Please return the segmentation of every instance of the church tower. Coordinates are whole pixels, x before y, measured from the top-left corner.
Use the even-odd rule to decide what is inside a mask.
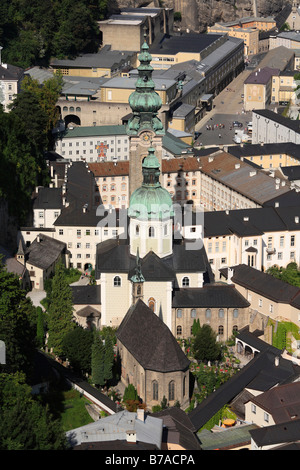
[[[129,226],[130,246],[130,253],[136,256],[138,251],[142,258],[151,251],[161,258],[171,255],[173,250],[173,205],[171,197],[168,191],[162,187],[159,181],[160,171],[160,165],[155,153],[155,147],[149,146],[147,156],[143,159],[142,168],[143,181],[140,187],[135,190],[131,196],[129,206],[128,213],[130,220]]]
[[[130,279],[132,283],[132,304],[136,304],[136,303],[139,299],[143,300],[143,288],[145,280],[141,269],[141,264],[138,250],[137,249],[135,271],[133,275],[132,275]]]
[[[140,64],[138,67],[138,77],[135,91],[129,96],[129,104],[132,110],[132,116],[129,120],[127,126],[127,133],[129,137],[130,156],[129,157],[129,187],[130,195],[142,184],[142,162],[147,154],[147,150],[151,141],[155,150],[158,160],[161,166],[162,154],[162,139],[165,133],[163,125],[161,121],[158,117],[158,112],[162,105],[161,99],[159,95],[155,90],[155,84],[152,78],[153,67],[150,64],[152,58],[145,36],[145,40],[138,57]]]

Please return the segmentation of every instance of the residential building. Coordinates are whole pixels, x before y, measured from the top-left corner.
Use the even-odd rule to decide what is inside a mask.
[[[299,121],[290,119],[268,109],[257,109],[252,112],[252,144],[267,143],[278,143],[287,142],[296,144],[300,143]]]
[[[258,54],[259,50],[259,30],[256,28],[245,28],[247,27],[232,25],[234,26],[228,26],[227,23],[216,23],[212,26],[208,26],[207,31],[209,33],[226,33],[231,37],[235,37],[243,40],[244,44],[244,53],[245,59],[255,54]]]
[[[244,82],[244,107],[245,111],[251,111],[254,109],[265,109],[271,102],[273,96],[273,90],[274,88],[272,79],[279,75],[279,69],[274,69],[267,67],[263,67],[265,68],[260,68],[249,75]]]
[[[201,178],[200,182],[201,190],[200,204],[206,211],[229,209],[227,210],[261,207],[268,201],[291,190],[285,179],[278,180],[269,175],[258,167],[250,162],[240,160],[226,152],[220,150],[212,154],[199,157]]]
[[[116,50],[139,51],[143,43],[144,34],[146,34],[150,45],[157,39],[159,39],[165,34],[170,35],[173,31],[174,12],[172,8],[155,8],[142,7],[138,8],[121,8],[119,14],[112,15],[106,20],[98,21],[99,28],[102,34],[102,45],[110,45],[112,50]]]
[[[20,90],[21,82],[23,78],[24,74],[24,69],[8,64],[1,62],[1,46],[0,53],[0,103],[3,107],[5,112],[9,112],[9,105],[12,104],[13,100]]]
[[[77,77],[94,78],[103,77],[110,78],[114,76],[119,76],[136,66],[136,55],[135,48],[131,51],[119,49],[120,50],[111,50],[109,45],[105,46],[96,53],[83,54],[73,59],[53,59],[50,64],[51,69],[56,73],[59,72],[64,76]]]
[[[55,143],[55,152],[61,156],[64,161],[83,161],[87,163],[94,162],[119,162],[129,160],[130,148],[129,136],[126,130],[126,124],[121,125],[99,126],[77,126],[67,129],[59,135]],[[191,148],[189,144],[168,132],[163,136],[162,147],[163,157],[167,158],[181,155],[182,151]]]
[[[261,428],[250,431],[251,437],[251,450],[299,450],[299,426],[300,424],[299,419],[295,419],[295,421],[290,421],[271,426]]]
[[[275,18],[271,16],[265,17],[251,16],[249,17],[244,17],[224,23],[223,24],[229,27],[232,27],[237,29],[242,28],[248,29],[249,28],[254,28],[263,31],[273,30],[277,26],[276,22],[276,18]]]
[[[291,322],[299,326],[300,318],[299,306],[300,290],[298,287],[288,284],[266,273],[244,264],[241,264],[220,270],[222,274],[229,284],[233,283],[238,291],[250,302],[250,306],[252,313],[256,315],[257,320],[261,322],[262,330],[265,330],[269,319],[277,321]],[[294,337],[292,348],[296,352],[294,357],[297,357],[297,342]]]
[[[297,205],[289,207],[267,207],[256,209],[241,209],[232,211],[204,212],[204,244],[211,267],[217,279],[219,269],[226,268],[232,265],[244,264],[262,271],[266,270],[272,266],[286,267],[291,262],[300,263],[299,240],[299,213]]]
[[[256,424],[261,428],[294,421],[298,419],[299,401],[299,396],[300,382],[294,382],[283,385],[280,385],[251,398],[245,405],[245,418],[247,422],[251,422]]]
[[[270,35],[269,45],[269,49],[275,49],[278,47],[282,46],[288,49],[294,50],[295,49],[299,49],[300,45],[300,35],[298,31],[284,31],[271,37]]]
[[[73,302],[73,317],[77,324],[81,326],[86,329],[94,329],[92,328],[100,329],[101,321],[101,300],[100,291],[96,285],[79,285],[79,283],[73,283],[71,286]]]
[[[300,156],[300,150],[298,145],[290,142],[279,142],[275,144],[271,143],[262,143],[260,144],[251,144],[235,146],[226,146],[225,148],[227,152],[242,160],[246,160],[252,162],[258,166],[265,169],[276,169],[280,168],[285,169],[285,171],[291,170],[295,167],[299,166]]]
[[[289,104],[294,105],[296,104],[298,97],[298,93],[294,91],[296,90],[297,84],[294,77],[298,70],[289,70],[291,71],[285,70],[287,71],[282,71],[277,75],[272,76],[272,85],[271,100],[272,104],[285,105]]]
[[[29,273],[31,288],[33,289],[44,290],[45,286],[45,281],[51,277],[55,273],[55,268],[58,262],[62,261],[64,265],[68,267],[68,255],[65,244],[43,233],[38,233],[35,238],[28,247],[24,248],[24,253],[23,255],[18,252],[18,260],[23,263]]]
[[[70,430],[66,433],[66,437],[69,444],[70,448],[77,450],[93,449],[94,450],[147,450],[156,451],[161,449],[163,428],[163,423],[161,419],[146,415],[142,409],[135,412],[131,412],[123,410],[84,426]]]

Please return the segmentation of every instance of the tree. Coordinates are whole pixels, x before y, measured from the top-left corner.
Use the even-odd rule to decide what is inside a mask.
[[[63,354],[63,342],[64,336],[75,328],[75,323],[73,320],[73,306],[72,291],[65,278],[65,270],[61,261],[59,261],[56,266],[52,284],[52,289],[51,302],[48,311],[48,316],[47,320],[48,326],[48,346],[53,349],[54,354],[59,356]]]
[[[38,348],[42,348],[44,347],[45,339],[45,318],[43,311],[41,307],[37,307],[37,322],[36,339],[36,343]]]
[[[29,76],[25,76],[22,82],[21,89],[29,92],[33,94],[36,98],[41,108],[45,113],[47,117],[46,130],[48,134],[57,124],[59,117],[59,112],[57,106],[57,101],[61,93],[62,88],[63,84],[63,78],[61,73],[58,72],[50,78],[46,80],[40,85],[39,81]]]
[[[92,347],[91,365],[92,375],[92,379],[93,383],[97,386],[104,386],[105,382],[104,365],[105,352],[102,340],[98,331],[95,331],[94,336],[94,341]]]
[[[29,375],[32,370],[33,357],[35,350],[36,324],[36,310],[29,298],[26,298],[26,292],[21,289],[18,277],[10,273],[8,273],[2,264],[0,264],[0,340],[4,341],[6,349],[6,364],[0,366],[0,370],[8,372],[22,371]]]
[[[192,335],[194,336],[198,335],[197,334],[200,330],[200,323],[199,319],[194,319],[192,327]]]
[[[197,360],[204,361],[213,361],[217,360],[221,358],[221,346],[216,340],[216,334],[208,324],[204,324],[200,329],[195,338],[193,346],[194,351],[194,355]]]
[[[105,343],[104,362],[104,377],[106,382],[107,382],[113,378],[114,355],[114,351],[112,341],[110,336],[108,335],[105,339]]]
[[[47,407],[43,407],[31,394],[31,387],[25,383],[25,375],[18,372],[14,374],[0,374],[0,450],[62,450],[66,449],[66,439],[60,424],[58,421],[54,420]]]
[[[94,338],[93,337],[93,332],[90,330],[84,329],[80,326],[76,325],[76,327],[71,331],[64,336],[62,346],[63,350],[63,354],[67,357],[70,363],[71,367],[78,371],[81,371],[85,373],[90,373],[91,369],[91,362],[92,346]]]

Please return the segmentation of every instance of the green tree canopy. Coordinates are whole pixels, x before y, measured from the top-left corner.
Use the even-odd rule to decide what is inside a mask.
[[[47,407],[43,407],[31,394],[31,387],[26,383],[24,374],[17,372],[13,374],[0,373],[0,450],[62,450],[66,449],[66,439],[59,422],[54,420]]]
[[[85,329],[77,325],[74,329],[66,334],[63,339],[62,347],[64,356],[68,358],[70,364],[75,370],[90,373],[91,371],[91,362],[92,346],[94,338],[93,337],[93,331]]]
[[[0,366],[0,370],[7,372],[22,371],[29,375],[32,371],[32,362],[35,349],[36,327],[36,310],[29,298],[26,298],[26,292],[20,288],[20,283],[18,277],[10,273],[9,274],[1,263],[0,265],[0,340],[4,341],[6,349],[6,364]]]
[[[94,341],[92,347],[91,367],[92,373],[92,382],[97,386],[104,386],[106,381],[105,378],[104,366],[105,356],[105,350],[102,339],[98,331],[94,331]]]
[[[56,355],[61,356],[63,353],[63,342],[64,336],[75,328],[75,323],[73,320],[73,301],[71,289],[65,278],[65,269],[61,261],[56,264],[55,272],[52,283],[52,289],[51,302],[48,311],[47,323],[48,327],[48,345]]]
[[[203,324],[205,325],[201,326],[195,338],[193,345],[194,355],[197,360],[204,361],[213,361],[221,359],[221,345],[216,340],[216,334],[208,324]]]

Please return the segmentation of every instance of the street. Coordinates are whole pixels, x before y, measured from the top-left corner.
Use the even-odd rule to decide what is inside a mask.
[[[219,95],[214,98],[213,105],[213,109],[207,113],[205,117],[196,125],[196,131],[200,133],[200,134],[196,141],[195,146],[230,145],[234,144],[233,139],[235,134],[235,130],[243,130],[252,119],[252,112],[243,112],[243,100],[242,96],[244,91],[244,81],[252,71],[245,69],[242,73],[237,76]],[[231,127],[234,120],[242,123],[242,127],[238,128]],[[211,125],[214,130],[207,130]],[[225,126],[220,128],[220,124]]]

